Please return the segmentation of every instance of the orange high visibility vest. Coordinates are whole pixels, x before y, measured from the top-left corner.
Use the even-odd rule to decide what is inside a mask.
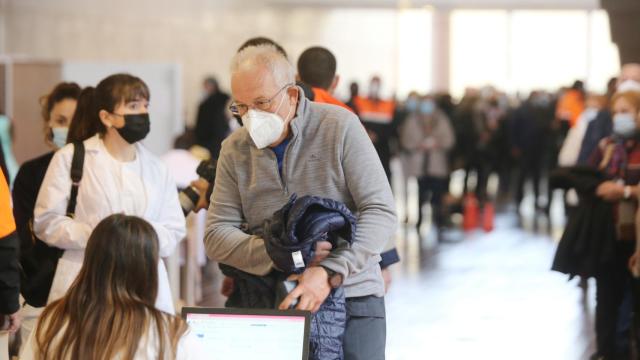
[[[571,89],[565,92],[558,102],[556,110],[556,114],[558,118],[569,120],[570,126],[572,127],[576,124],[579,117],[584,110],[585,106],[584,101],[578,90]]]
[[[314,102],[330,104],[337,105],[349,110],[349,111],[354,112],[351,108],[342,102],[333,97],[329,92],[321,88],[314,87],[312,88],[314,95]]]
[[[0,238],[6,237],[15,231],[16,229],[11,203],[11,196],[7,182],[3,172],[0,170]]]
[[[386,124],[390,124],[392,120],[395,109],[395,105],[393,101],[383,100],[379,100],[375,101],[364,97],[357,96],[354,100],[357,109],[358,109],[361,120],[365,122],[372,122]]]

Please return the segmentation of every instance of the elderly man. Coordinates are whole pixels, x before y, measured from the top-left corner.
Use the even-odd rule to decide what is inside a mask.
[[[304,97],[300,88],[295,86],[295,69],[272,45],[250,46],[240,52],[233,58],[231,83],[233,102],[230,110],[243,118],[244,127],[234,133],[223,142],[208,217],[205,244],[210,258],[251,274],[265,275],[273,271],[273,264],[266,252],[263,238],[252,234],[260,233],[264,221],[284,205],[292,194],[328,197],[344,203],[357,215],[357,232],[352,247],[334,249],[316,266],[309,266],[298,280],[298,285],[279,306],[286,310],[295,298],[300,298],[296,309],[317,311],[333,287],[344,286],[347,298],[347,326],[343,346],[346,359],[384,359],[385,333],[384,287],[379,265],[381,250],[395,231],[396,221],[392,193],[383,169],[369,138],[354,114],[340,107],[310,102]],[[240,230],[244,223],[248,231]]]

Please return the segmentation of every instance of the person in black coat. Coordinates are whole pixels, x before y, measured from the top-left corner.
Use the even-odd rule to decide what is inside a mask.
[[[516,202],[518,207],[524,197],[524,186],[527,179],[532,179],[535,197],[535,206],[540,209],[544,208],[539,202],[540,189],[542,177],[542,172],[544,168],[545,153],[551,146],[550,142],[551,127],[554,116],[554,107],[547,93],[533,91],[530,96],[513,114],[511,122],[512,153],[520,165],[517,187]]]
[[[585,165],[588,164],[589,157],[596,149],[601,140],[611,135],[613,130],[613,121],[609,109],[601,109],[598,113],[595,119],[589,123],[582,142],[577,163],[581,165]]]
[[[53,273],[48,278],[40,276],[43,272],[44,259],[49,258],[56,249],[48,246],[36,238],[32,231],[32,225],[34,209],[37,197],[46,172],[55,151],[67,142],[68,129],[76,110],[77,101],[82,90],[77,83],[63,83],[57,85],[49,94],[42,97],[40,101],[45,128],[45,141],[53,151],[26,162],[21,166],[16,176],[12,193],[13,209],[20,246],[21,282],[21,292],[26,301],[23,326],[23,337],[26,337],[33,327],[40,308],[44,306],[50,289]]]
[[[229,132],[230,128],[227,120],[226,107],[230,98],[228,94],[220,91],[217,80],[213,76],[204,80],[204,86],[206,97],[200,104],[198,110],[195,131],[197,144],[206,148],[209,150],[212,158],[217,159],[219,154],[222,142]]]

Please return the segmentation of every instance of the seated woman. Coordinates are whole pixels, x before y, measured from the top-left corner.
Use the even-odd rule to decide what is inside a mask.
[[[180,318],[158,310],[154,305],[158,289],[158,259],[159,247],[157,234],[149,223],[138,217],[115,214],[106,218],[97,225],[89,238],[82,267],[79,274],[65,296],[47,305],[26,344],[20,359],[197,359],[203,355],[198,341],[188,330],[187,324]]]

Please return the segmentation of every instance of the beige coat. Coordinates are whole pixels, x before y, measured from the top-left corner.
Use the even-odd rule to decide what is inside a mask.
[[[455,136],[449,118],[442,112],[437,110],[431,115],[422,115],[417,113],[409,114],[399,129],[399,140],[403,151],[400,157],[404,172],[406,177],[419,177],[424,176],[443,177],[447,177],[449,173],[448,154],[455,144]]]

